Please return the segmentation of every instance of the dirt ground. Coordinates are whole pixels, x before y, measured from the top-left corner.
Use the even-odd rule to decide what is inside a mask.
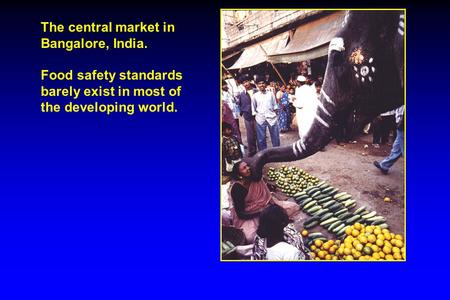
[[[377,149],[372,144],[372,134],[364,134],[356,138],[356,143],[337,145],[334,139],[329,143],[324,150],[300,161],[285,163],[272,163],[265,166],[263,174],[267,174],[268,167],[279,167],[284,164],[298,167],[326,182],[341,191],[351,194],[357,202],[357,207],[364,206],[371,210],[376,210],[377,214],[385,217],[392,232],[404,234],[404,161],[402,157],[396,162],[387,175],[382,174],[372,163],[376,160],[381,161],[385,156],[389,155],[392,143],[392,136],[389,144],[382,145]],[[288,145],[297,140],[298,136],[297,130],[281,134],[281,145]],[[302,212],[294,219],[296,228],[300,230],[304,220],[309,217]],[[312,229],[313,232],[320,231],[332,238],[326,230],[319,226]],[[283,199],[289,198],[280,191],[276,191],[276,198]],[[244,144],[246,144],[245,129],[241,120],[241,130]],[[384,197],[389,197],[392,202],[385,202]],[[270,137],[268,137],[267,144],[271,146]]]

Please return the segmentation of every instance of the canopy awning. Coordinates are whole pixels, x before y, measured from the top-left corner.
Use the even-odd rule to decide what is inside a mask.
[[[286,46],[287,42],[289,38],[289,32],[285,32],[262,42],[253,45],[245,48],[243,52],[237,61],[230,67],[227,69],[238,69],[250,67],[266,61],[268,60],[268,55],[277,53]]]
[[[297,28],[289,44],[275,53],[273,52],[268,55],[268,61],[275,63],[286,63],[297,62],[316,58],[326,56],[328,52],[328,44],[341,28],[345,17],[345,11],[339,11],[302,25]]]
[[[240,51],[236,51],[232,53],[227,55],[228,56],[222,57],[222,61],[225,61],[241,53],[242,53],[241,49]]]

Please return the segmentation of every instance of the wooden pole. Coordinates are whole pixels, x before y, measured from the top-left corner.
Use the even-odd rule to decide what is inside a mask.
[[[271,61],[270,63],[276,72],[279,77],[283,83],[285,86],[286,84],[286,83],[275,66]]]
[[[227,72],[230,74],[231,74],[231,76],[234,76],[230,73],[232,72],[229,72],[229,71],[224,65],[222,61],[221,64],[222,66],[226,71]],[[233,77],[233,78],[234,78],[235,77]]]
[[[280,78],[284,85],[286,85],[286,83],[281,75],[278,70],[273,63],[269,61],[269,62],[277,74],[279,78]],[[261,44],[259,45],[265,54],[267,58],[267,53],[261,45]]]

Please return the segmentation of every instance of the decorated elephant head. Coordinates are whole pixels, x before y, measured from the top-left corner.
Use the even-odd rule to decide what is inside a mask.
[[[301,135],[298,141],[289,146],[272,148],[261,151],[252,158],[251,164],[253,175],[256,179],[261,178],[263,165],[270,162],[281,162],[299,160],[314,154],[330,141],[330,137],[334,124],[339,124],[339,120],[346,119],[348,115],[356,109],[361,117],[356,125],[356,129],[360,129],[368,122],[381,113],[394,109],[402,105],[404,100],[403,78],[404,58],[404,11],[348,11],[342,23],[342,28],[331,41],[329,45],[328,60],[320,96],[313,99],[316,103],[307,118],[297,122],[307,122],[306,129]]]

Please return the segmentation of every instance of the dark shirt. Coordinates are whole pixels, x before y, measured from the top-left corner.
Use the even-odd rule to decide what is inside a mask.
[[[253,119],[251,104],[251,98],[249,94],[245,91],[246,92],[241,92],[241,93],[237,95],[240,105],[241,114],[244,118],[245,120],[250,121]]]

